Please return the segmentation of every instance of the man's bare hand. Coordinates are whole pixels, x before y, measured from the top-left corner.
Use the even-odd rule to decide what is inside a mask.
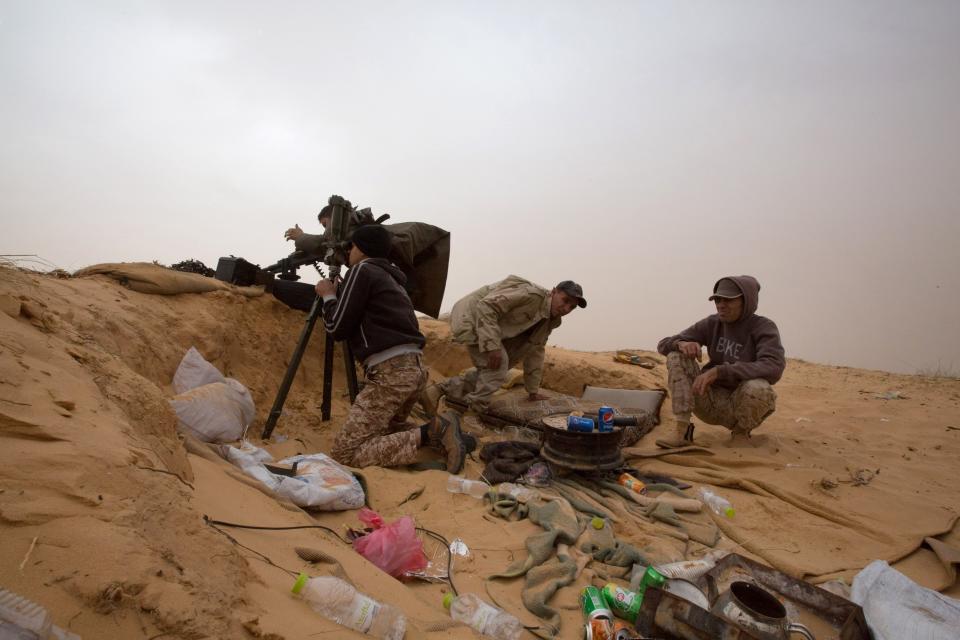
[[[496,370],[500,368],[502,364],[502,350],[493,350],[484,354],[486,358],[487,368]]]
[[[295,227],[287,229],[284,234],[286,240],[291,240],[295,241],[299,239],[304,235],[304,232],[297,223]]]
[[[528,394],[527,400],[531,402],[546,400],[549,398],[545,395],[538,392]]]
[[[690,358],[694,358],[700,362],[702,359],[702,348],[700,344],[696,342],[686,341],[681,341],[677,343],[677,348],[681,355]]]
[[[697,376],[692,385],[692,390],[695,395],[700,396],[706,394],[709,388],[717,379],[718,373],[716,368],[711,368]]]
[[[336,286],[330,279],[323,279],[318,282],[315,287],[315,290],[318,296],[335,295],[336,293]]]

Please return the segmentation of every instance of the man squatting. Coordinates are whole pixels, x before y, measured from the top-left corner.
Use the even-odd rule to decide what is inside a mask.
[[[576,307],[585,308],[587,304],[581,286],[572,281],[562,281],[550,291],[520,277],[512,275],[501,281],[482,287],[459,300],[452,309],[450,322],[453,340],[466,346],[474,366],[460,375],[429,386],[421,396],[421,403],[428,415],[435,415],[439,400],[445,395],[463,399],[471,412],[484,413],[491,397],[507,379],[510,368],[522,361],[524,386],[530,401],[546,399],[539,391],[542,377],[546,343],[552,331],[560,326],[562,318]]]
[[[716,282],[709,300],[715,302],[717,313],[699,321],[679,334],[662,339],[658,345],[658,351],[667,357],[668,382],[676,424],[675,437],[656,441],[659,446],[675,447],[693,443],[694,426],[691,421],[691,413],[706,423],[726,427],[735,435],[748,435],[776,410],[776,394],[772,387],[781,377],[785,368],[785,359],[778,328],[772,320],[756,314],[760,285],[754,277],[744,275],[725,277]],[[707,347],[708,363],[701,369],[696,362],[702,360],[702,345]]]
[[[422,349],[426,341],[419,328],[412,303],[404,287],[405,275],[386,258],[391,248],[390,232],[377,223],[357,227],[350,236],[351,244],[347,261],[349,269],[338,293],[335,284],[328,279],[318,282],[314,291],[323,298],[323,314],[326,331],[337,340],[347,340],[356,358],[362,362],[365,371],[366,383],[351,407],[345,423],[336,436],[330,456],[340,463],[356,467],[377,466],[388,467],[409,464],[417,461],[419,448],[428,447],[439,450],[446,458],[447,471],[455,474],[461,470],[466,453],[457,415],[433,416],[430,422],[415,428],[405,421],[426,385],[428,374],[422,363]]]

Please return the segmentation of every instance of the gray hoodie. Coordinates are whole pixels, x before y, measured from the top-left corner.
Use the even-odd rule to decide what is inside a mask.
[[[757,378],[764,379],[774,385],[782,376],[786,363],[778,329],[772,320],[756,314],[760,285],[754,277],[745,276],[726,276],[736,283],[743,294],[745,308],[740,318],[734,323],[723,323],[716,314],[704,318],[677,335],[662,339],[658,345],[658,351],[664,355],[677,350],[677,343],[683,341],[695,342],[707,346],[709,361],[703,369],[716,368],[718,373],[717,385],[734,389],[741,381]],[[714,286],[715,292],[720,280]]]

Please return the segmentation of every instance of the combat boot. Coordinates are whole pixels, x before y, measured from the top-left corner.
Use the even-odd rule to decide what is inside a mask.
[[[428,425],[427,434],[430,447],[441,452],[446,458],[447,473],[456,474],[462,470],[466,454],[466,448],[460,428],[460,420],[458,415],[450,410],[441,415],[433,417]]]
[[[657,439],[654,443],[661,448],[676,448],[693,445],[694,431],[695,428],[693,423],[686,423],[678,422],[676,425],[676,432],[674,436],[669,438]]]
[[[434,383],[427,386],[420,395],[419,401],[427,416],[432,418],[437,415],[439,402],[444,395],[444,392],[440,385]]]

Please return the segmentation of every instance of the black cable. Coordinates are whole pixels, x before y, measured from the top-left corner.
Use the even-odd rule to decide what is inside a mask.
[[[303,529],[321,529],[329,533],[345,544],[352,545],[351,541],[342,537],[334,530],[323,525],[267,526],[242,524],[212,519],[204,514],[202,520],[216,529],[216,525],[244,529],[271,531],[281,531]],[[453,582],[452,561],[453,554],[450,548],[450,542],[442,535],[434,531],[420,527],[414,527],[418,531],[423,532],[443,543],[447,552],[447,581],[454,595],[458,596],[459,594]]]

